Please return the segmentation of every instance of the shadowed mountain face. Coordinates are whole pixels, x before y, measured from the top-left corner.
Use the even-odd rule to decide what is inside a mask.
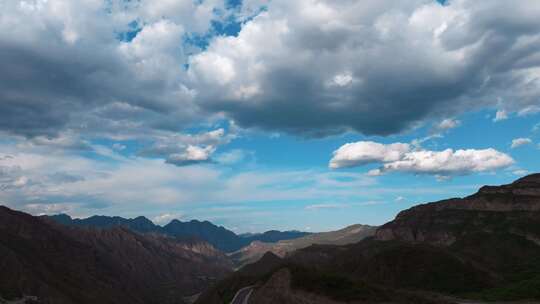
[[[231,266],[226,257],[206,242],[182,240],[155,234],[139,234],[124,228],[102,229],[85,229],[74,227],[67,227],[0,206],[0,298],[18,298],[24,295],[36,296],[44,303],[183,303],[182,298],[202,291],[214,281],[231,272]]]
[[[163,227],[155,224],[146,218],[141,216],[133,219],[126,219],[121,217],[95,216],[83,219],[73,219],[67,215],[62,214],[47,217],[63,225],[83,227],[108,228],[115,227],[124,227],[137,232],[145,233],[152,232],[164,234],[176,237],[194,237],[199,238],[208,242],[218,249],[227,252],[232,252],[238,250],[254,241],[273,242],[292,239],[308,235],[310,233],[294,231],[286,231],[284,232],[272,230],[261,234],[256,234],[245,237],[237,235],[233,232],[221,226],[217,226],[210,222],[193,220],[188,222],[183,222],[175,219]]]
[[[421,303],[457,303],[453,298],[457,297],[484,300],[540,300],[540,174],[535,174],[521,179],[509,185],[482,187],[478,193],[462,199],[453,199],[417,206],[402,212],[392,221],[380,227],[372,238],[368,238],[358,243],[344,246],[322,245],[311,246],[297,251],[277,264],[273,262],[271,270],[261,275],[243,275],[242,286],[238,286],[243,269],[204,294],[198,303],[227,303],[228,297],[241,287],[252,285],[256,286],[251,299],[257,303]],[[265,258],[250,266],[264,269]]]
[[[457,198],[424,205],[420,205],[399,213],[395,220],[382,226],[376,233],[376,240],[399,240],[413,242],[424,242],[433,244],[449,246],[473,233],[503,233],[523,237],[540,245],[540,228],[537,224],[540,220],[540,174],[535,174],[520,179],[509,185],[497,186],[484,186],[475,194],[462,199]]]
[[[250,242],[257,241],[269,243],[277,242],[283,240],[290,240],[300,238],[311,234],[312,233],[297,231],[283,231],[271,230],[263,233],[244,236],[243,237]]]

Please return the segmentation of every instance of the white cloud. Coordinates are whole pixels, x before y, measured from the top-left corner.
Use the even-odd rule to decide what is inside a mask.
[[[496,113],[495,118],[492,120],[495,122],[497,122],[508,119],[508,113],[504,110],[498,110]]]
[[[46,204],[28,204],[24,205],[23,209],[32,214],[41,215],[50,215],[62,213],[68,213],[72,211],[73,211],[73,206],[69,204],[48,204],[44,203]]]
[[[204,162],[210,162],[214,153],[218,146],[226,144],[236,137],[236,133],[232,132],[226,133],[223,127],[215,130],[193,134],[186,134],[180,133],[159,137],[152,146],[146,148],[140,151],[138,155],[150,157],[164,157],[168,163],[181,166],[186,165]]]
[[[530,172],[527,170],[521,169],[517,169],[511,172],[513,173],[513,174],[517,176],[524,176],[529,174]]]
[[[509,156],[503,153],[490,148],[491,149],[477,150],[473,149],[463,150],[455,150],[449,149],[442,151],[414,151],[406,154],[403,159],[393,162],[383,164],[382,171],[385,172],[399,171],[423,174],[432,174],[444,176],[449,175],[456,175],[469,174],[475,172],[491,171],[509,166],[514,163],[513,159]]]
[[[434,139],[438,139],[443,138],[445,133],[450,130],[458,127],[461,125],[461,121],[456,119],[451,118],[447,118],[434,125],[429,135],[422,138],[418,138],[411,141],[411,145],[417,149],[421,149],[421,148],[424,143]]]
[[[183,165],[196,163],[205,162],[209,161],[211,156],[215,151],[215,147],[211,146],[201,147],[190,145],[189,144],[183,153],[176,153],[169,155],[166,161],[169,163],[177,165]]]
[[[336,85],[342,87],[349,85],[353,82],[353,78],[351,73],[350,72],[345,72],[347,73],[336,74],[332,80],[331,85]]]
[[[26,185],[27,185],[28,181],[29,181],[27,177],[25,176],[21,176],[17,178],[13,181],[13,186],[16,187],[22,187]]]
[[[409,144],[400,143],[396,143],[388,145],[378,143],[369,141],[360,141],[362,142],[349,143],[342,146],[337,150],[333,152],[333,157],[328,166],[333,169],[348,167],[352,167],[370,163],[381,162],[387,162],[396,161],[403,158],[404,155],[411,149]]]
[[[522,146],[527,145],[532,143],[532,140],[529,138],[515,138],[517,139],[513,139],[511,144],[511,148],[514,149]]]
[[[253,157],[254,153],[253,152],[249,152],[239,149],[235,149],[230,151],[222,153],[216,156],[216,158],[215,158],[218,163],[226,165],[230,165],[238,163],[245,161],[247,157]]]
[[[528,106],[518,111],[518,116],[522,116],[533,115],[539,113],[540,113],[540,106],[534,105],[530,106]]]
[[[457,127],[461,125],[461,123],[459,120],[453,119],[445,119],[438,124],[437,123],[436,130],[439,131],[443,132]]]
[[[463,150],[457,150],[447,149],[443,151],[415,150],[410,150],[409,146],[400,143],[387,145],[371,142],[359,142],[345,145],[335,151],[329,166],[335,169],[339,168],[359,166],[372,163],[381,164],[380,168],[368,171],[368,175],[374,176],[382,174],[386,172],[406,172],[418,174],[426,174],[442,176],[461,175],[479,172],[491,171],[509,166],[515,162],[511,157],[501,152],[491,149],[477,150],[473,149]]]

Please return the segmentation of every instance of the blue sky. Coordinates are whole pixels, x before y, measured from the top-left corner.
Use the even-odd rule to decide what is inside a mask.
[[[230,227],[237,227],[238,221],[250,224],[253,230],[259,231],[268,227],[275,229],[311,229],[315,231],[337,229],[346,225],[357,223],[378,225],[392,219],[400,211],[420,203],[453,197],[460,197],[472,194],[481,186],[487,184],[494,185],[508,183],[526,174],[540,171],[538,160],[540,133],[533,130],[535,125],[540,121],[540,115],[533,115],[525,117],[514,117],[503,121],[493,122],[495,111],[479,111],[458,117],[462,125],[451,130],[443,137],[426,142],[425,146],[433,150],[454,149],[482,149],[491,147],[511,155],[515,160],[516,164],[497,172],[489,172],[453,177],[447,180],[439,181],[431,175],[390,174],[378,177],[369,185],[357,187],[351,196],[318,199],[265,201],[260,203],[238,202],[229,208],[210,203],[195,209],[178,209],[189,218],[207,218]],[[348,134],[321,139],[301,139],[285,135],[281,136],[261,134],[239,138],[223,149],[223,153],[238,149],[251,152],[247,165],[234,166],[233,171],[251,170],[255,168],[280,171],[303,170],[313,170],[321,172],[336,172],[328,168],[328,160],[334,150],[343,144],[363,140],[371,140],[384,143],[399,142],[410,142],[429,133],[429,128],[422,128],[414,132],[387,137],[367,137],[356,134]],[[532,139],[534,143],[511,149],[512,139],[524,137]],[[369,169],[377,166],[369,166],[340,170],[340,172],[365,174]],[[210,208],[224,208],[216,212]],[[287,180],[283,180],[281,184],[288,185]],[[486,138],[485,134],[495,134]]]
[[[239,232],[261,232],[269,229],[327,231],[358,223],[379,225],[393,218],[398,212],[419,203],[472,194],[483,184],[504,184],[530,173],[539,172],[540,130],[540,12],[533,0],[480,2],[471,0],[449,1],[416,0],[398,1],[364,0],[340,2],[321,0],[244,0],[96,1],[26,0],[0,3],[0,70],[10,72],[0,74],[0,203],[33,214],[67,213],[78,218],[98,214],[132,217],[143,215],[162,225],[175,218],[208,220]]]

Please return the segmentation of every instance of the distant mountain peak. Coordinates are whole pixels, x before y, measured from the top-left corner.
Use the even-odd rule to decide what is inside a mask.
[[[120,226],[141,233],[157,233],[181,238],[190,237],[194,237],[208,242],[218,249],[227,252],[232,252],[250,244],[253,240],[260,240],[266,242],[272,242],[296,238],[306,235],[308,233],[295,231],[287,231],[283,232],[275,230],[268,231],[264,233],[245,237],[240,236],[222,226],[218,226],[207,220],[202,221],[194,219],[189,221],[183,222],[177,219],[174,219],[164,226],[157,225],[147,218],[143,216],[139,216],[134,218],[126,218],[115,216],[94,215],[83,219],[73,219],[69,216],[64,214],[45,216],[45,217],[56,222],[64,225],[73,226],[92,227],[106,229]]]

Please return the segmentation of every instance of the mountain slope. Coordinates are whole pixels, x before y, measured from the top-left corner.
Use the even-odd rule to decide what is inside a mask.
[[[254,241],[273,241],[286,240],[304,236],[310,234],[305,232],[291,231],[280,231],[272,230],[264,233],[251,235],[247,237],[242,237],[227,229],[207,221],[200,221],[194,220],[187,222],[183,222],[175,219],[163,227],[155,224],[145,217],[141,216],[132,219],[128,219],[120,217],[100,216],[93,216],[83,219],[73,219],[69,216],[65,214],[46,216],[45,217],[63,225],[81,227],[107,228],[118,227],[124,227],[136,232],[147,233],[151,232],[164,234],[176,237],[196,237],[208,242],[218,249],[227,252],[232,252],[238,250]]]
[[[200,249],[203,244],[188,243],[160,235],[142,235],[123,228],[103,229],[84,229],[73,227],[67,227],[3,207],[0,208],[0,257],[0,297],[7,299],[29,295],[36,296],[44,303],[183,303],[182,297],[203,291],[209,284],[230,272],[230,267],[225,257],[218,252],[211,254],[201,254]]]
[[[290,240],[299,238],[312,234],[307,232],[295,231],[283,231],[271,230],[263,233],[250,235],[251,236],[243,237],[250,243],[254,241],[258,241],[268,243],[272,243],[277,242],[283,240]]]
[[[402,212],[392,221],[380,227],[372,238],[368,238],[358,243],[343,246],[327,245],[316,245],[298,250],[282,261],[281,266],[250,281],[257,286],[252,297],[262,303],[267,303],[269,298],[279,299],[283,303],[292,303],[301,298],[307,303],[410,303],[453,302],[452,297],[492,300],[540,300],[540,175],[536,174],[520,179],[509,185],[483,187],[475,194],[462,199],[457,198],[418,206]],[[277,277],[290,282],[286,286],[277,284]],[[198,303],[225,303],[214,297],[214,301],[202,301]],[[207,294],[216,293],[211,289]],[[283,298],[283,294],[291,296]],[[222,290],[228,289],[221,285]]]
[[[284,240],[274,243],[267,243],[255,241],[249,245],[229,255],[238,267],[246,264],[255,262],[259,259],[267,252],[272,252],[278,256],[283,257],[292,252],[315,244],[322,244],[343,245],[358,242],[367,237],[374,235],[376,227],[364,225],[354,225],[335,231],[315,233],[294,239],[288,240]]]

